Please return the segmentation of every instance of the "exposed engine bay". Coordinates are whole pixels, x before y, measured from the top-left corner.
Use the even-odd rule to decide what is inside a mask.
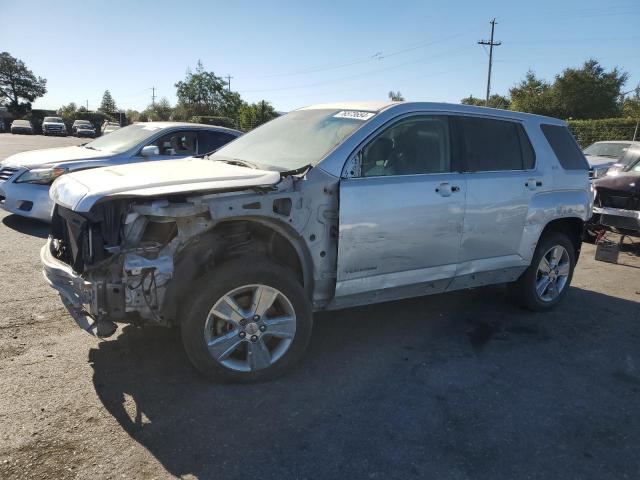
[[[181,308],[189,308],[183,302],[199,277],[225,260],[239,256],[265,255],[297,272],[302,283],[317,307],[327,304],[334,293],[337,249],[338,192],[336,179],[320,170],[313,170],[305,176],[285,176],[276,186],[258,187],[237,191],[165,196],[161,198],[108,198],[97,204],[87,213],[78,213],[58,204],[54,213],[49,248],[53,257],[69,266],[90,285],[83,308],[97,321],[174,325],[178,323]]]

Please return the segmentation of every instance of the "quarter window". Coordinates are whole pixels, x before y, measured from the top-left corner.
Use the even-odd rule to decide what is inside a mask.
[[[566,127],[557,125],[541,124],[541,129],[560,163],[565,170],[589,170],[589,165],[583,153],[579,147],[573,136]]]
[[[399,175],[408,175],[451,172],[451,166],[450,130],[448,117],[426,116],[408,118],[397,123],[387,129],[360,151],[360,158],[361,176],[365,177]]]
[[[510,121],[472,117],[458,117],[457,122],[462,142],[462,155],[464,159],[465,171],[471,172],[492,171],[522,170],[533,169],[535,162],[535,155],[526,133],[521,125]]]

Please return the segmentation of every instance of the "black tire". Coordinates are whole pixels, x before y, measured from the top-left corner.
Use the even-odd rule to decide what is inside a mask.
[[[517,300],[524,307],[533,311],[544,311],[552,309],[562,300],[569,288],[573,275],[576,262],[576,257],[574,245],[568,235],[564,233],[556,231],[551,231],[544,234],[538,243],[530,265],[515,283],[514,288]],[[543,256],[554,246],[562,246],[566,251],[569,258],[569,272],[565,286],[554,299],[545,301],[539,295],[536,288],[538,269]]]
[[[182,315],[181,332],[184,347],[188,357],[197,370],[212,381],[227,383],[249,383],[274,379],[284,374],[291,369],[302,356],[308,344],[312,330],[313,321],[311,304],[295,273],[290,270],[263,258],[239,258],[220,265],[194,282],[198,287],[185,302],[186,308]],[[258,370],[243,372],[229,368],[213,358],[207,347],[205,337],[205,324],[209,313],[217,301],[229,292],[239,287],[254,284],[262,284],[279,290],[289,301],[293,307],[296,318],[295,334],[288,348],[280,358],[268,367]]]

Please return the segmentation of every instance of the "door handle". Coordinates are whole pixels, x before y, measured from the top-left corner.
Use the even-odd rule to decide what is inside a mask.
[[[451,185],[451,184],[447,182],[442,182],[434,191],[444,197],[449,197],[452,193],[460,191],[460,187],[456,185]]]
[[[531,178],[526,181],[525,184],[526,187],[531,190],[535,190],[543,185],[542,181]]]

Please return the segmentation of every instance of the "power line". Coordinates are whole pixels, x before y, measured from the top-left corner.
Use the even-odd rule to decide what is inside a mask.
[[[487,83],[486,95],[485,106],[488,106],[490,94],[490,88],[492,67],[493,57],[493,47],[501,45],[502,41],[494,42],[494,33],[496,22],[494,17],[491,22],[491,37],[489,42],[484,40],[478,41],[478,44],[485,46],[485,45],[489,45],[489,61]]]

